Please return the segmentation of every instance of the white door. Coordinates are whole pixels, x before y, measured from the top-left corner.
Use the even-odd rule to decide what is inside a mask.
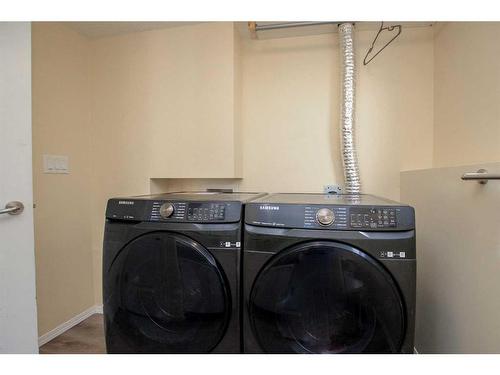
[[[35,284],[34,235],[33,226],[31,109],[31,23],[0,22],[0,213],[0,277],[0,353],[38,353]],[[25,208],[21,213],[15,204],[6,205],[15,201],[22,202]],[[10,212],[8,208],[16,210]]]

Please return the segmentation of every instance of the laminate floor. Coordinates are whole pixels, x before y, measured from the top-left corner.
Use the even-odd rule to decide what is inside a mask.
[[[85,320],[39,348],[40,354],[106,354],[105,345],[103,319],[103,314],[94,314]]]

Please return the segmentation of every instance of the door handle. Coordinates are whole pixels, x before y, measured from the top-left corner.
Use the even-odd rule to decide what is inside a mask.
[[[24,206],[22,202],[16,201],[11,201],[5,205],[5,208],[0,210],[0,214],[18,215],[22,213],[24,209]]]
[[[464,173],[461,178],[463,180],[475,180],[479,183],[481,184],[485,184],[490,180],[500,180],[500,174],[496,173],[488,173],[488,171],[484,169],[480,169],[476,172],[472,172]]]

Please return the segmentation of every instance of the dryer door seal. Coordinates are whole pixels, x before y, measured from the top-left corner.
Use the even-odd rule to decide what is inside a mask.
[[[210,352],[218,343],[224,335],[230,318],[231,302],[229,287],[225,276],[213,257],[203,246],[183,235],[167,232],[152,232],[141,236],[128,243],[118,254],[105,274],[105,301],[104,306],[106,337],[108,353],[201,353]]]
[[[404,307],[401,295],[393,279],[386,269],[377,261],[356,248],[331,241],[317,241],[297,245],[287,250],[282,251],[269,260],[257,276],[250,295],[249,306],[249,315],[253,331],[261,347],[265,352],[278,353],[395,353],[400,351],[405,331]]]

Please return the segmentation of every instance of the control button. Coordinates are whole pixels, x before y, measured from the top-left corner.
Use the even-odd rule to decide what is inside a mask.
[[[174,211],[174,207],[173,204],[169,203],[164,203],[160,208],[160,216],[165,219],[166,218],[168,218],[173,215]]]
[[[323,209],[318,210],[316,214],[316,219],[320,225],[330,225],[334,222],[335,218],[334,214],[332,210],[325,208],[321,208]]]

